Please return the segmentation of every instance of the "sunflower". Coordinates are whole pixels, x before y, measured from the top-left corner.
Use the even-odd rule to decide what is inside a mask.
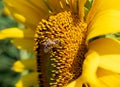
[[[112,33],[120,32],[120,24],[119,26],[120,20],[120,5],[119,7],[120,1],[118,0],[94,0],[91,8],[86,17],[84,11],[84,6],[87,0],[19,0],[15,1],[11,0],[4,0],[5,5],[9,10],[14,18],[25,25],[30,28],[33,33],[35,33],[33,39],[33,34],[29,34],[29,32],[23,33],[19,33],[24,30],[21,30],[17,35],[15,31],[20,29],[11,29],[12,33],[13,34],[5,33],[10,30],[4,30],[0,31],[1,37],[2,39],[7,38],[20,38],[31,41],[32,44],[34,38],[35,44],[34,48],[36,55],[37,59],[37,63],[32,63],[37,65],[37,72],[30,73],[33,75],[28,75],[24,77],[19,81],[17,82],[16,87],[28,87],[34,84],[41,87],[90,87],[119,87],[120,83],[119,76],[120,69],[119,68],[120,41],[113,38],[102,38],[91,40],[92,39],[99,36]],[[14,66],[20,65],[23,67],[30,63],[20,61]],[[24,46],[31,45],[29,42]],[[22,43],[23,47],[24,45],[23,41]],[[34,78],[29,77],[33,76]]]

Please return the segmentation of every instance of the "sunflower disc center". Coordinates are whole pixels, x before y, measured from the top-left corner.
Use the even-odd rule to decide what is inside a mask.
[[[84,55],[86,52],[85,40],[86,32],[86,27],[85,23],[79,22],[81,21],[70,12],[69,11],[65,11],[65,12],[58,13],[58,14],[54,16],[50,16],[47,20],[44,20],[40,21],[36,31],[35,38],[35,51],[37,55],[38,68],[38,72],[40,72],[40,84],[44,85],[41,87],[63,87],[67,85],[68,83],[77,78],[81,75],[82,70],[82,66],[84,59]]]

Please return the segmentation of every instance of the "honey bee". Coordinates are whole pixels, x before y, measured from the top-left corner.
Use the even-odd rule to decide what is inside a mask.
[[[49,52],[52,48],[57,46],[61,46],[60,40],[57,39],[53,40],[49,40],[51,39],[47,40],[43,43],[44,47],[44,51],[45,53]]]

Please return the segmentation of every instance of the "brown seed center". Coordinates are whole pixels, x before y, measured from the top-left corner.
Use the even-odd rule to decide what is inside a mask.
[[[40,73],[39,77],[41,86],[39,87],[63,87],[67,85],[68,83],[77,78],[81,75],[82,70],[82,66],[84,59],[84,54],[85,54],[87,50],[85,45],[86,29],[86,24],[82,22],[74,15],[71,14],[71,12],[67,11],[63,12],[62,12],[54,16],[50,16],[47,20],[44,20],[40,21],[36,31],[35,38],[35,51],[37,55],[38,68],[38,72],[40,72]]]

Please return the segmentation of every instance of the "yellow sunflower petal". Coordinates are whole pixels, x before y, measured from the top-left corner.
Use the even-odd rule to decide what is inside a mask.
[[[24,37],[24,33],[23,33],[22,29],[16,28],[10,28],[6,29],[0,30],[0,39],[3,40],[1,39],[12,38],[23,38]]]
[[[34,38],[34,31],[31,29],[22,29],[22,30],[24,34],[24,38],[31,38],[29,39]]]
[[[0,30],[0,39],[3,40],[1,39],[14,38],[33,38],[34,34],[34,31],[30,30],[32,29],[27,29],[13,28],[8,28],[6,29]]]
[[[120,4],[119,6],[120,1],[118,0],[109,0],[111,1],[107,0],[101,0],[103,1],[99,0],[95,0],[94,4],[95,3],[95,2],[99,2],[101,3],[96,3],[98,4],[98,8],[97,5],[94,7],[94,5],[93,6],[94,9],[90,9],[93,10],[95,10],[95,12],[93,11],[93,14],[90,14],[93,15],[94,13],[94,16],[93,16],[87,15],[90,17],[87,19],[91,18],[93,18],[89,20],[92,20],[88,22],[87,42],[92,38],[97,36],[106,34],[111,33],[120,32],[120,15],[119,17],[120,13]]]
[[[10,15],[10,12],[6,6],[4,8],[4,14],[6,15]]]
[[[62,11],[68,7],[66,4],[66,1],[64,0],[47,0],[47,3],[50,8],[52,13],[58,13]]]
[[[23,72],[25,67],[20,61],[18,61],[14,63],[12,69],[17,72]]]
[[[87,0],[68,0],[68,2],[73,13],[79,15],[80,20],[83,21],[84,13],[84,5],[86,1]]]
[[[97,72],[96,70],[96,74],[98,78],[101,77],[111,75],[115,75],[116,73],[109,70],[108,70],[98,67]]]
[[[17,82],[15,86],[16,87],[23,87],[23,84],[21,80]]]
[[[93,4],[90,11],[89,12],[87,16],[86,20],[88,24],[93,20],[93,18],[102,12],[108,10],[120,10],[120,6],[119,5],[120,1],[118,0],[101,0],[103,1],[99,0],[94,0],[93,3]]]
[[[15,18],[20,22],[21,22],[31,28],[35,28],[37,23],[41,20],[39,19],[46,18],[49,14],[49,9],[48,9],[43,1],[44,0],[19,0],[15,1],[11,0],[4,0],[5,5],[9,10],[13,16]]]
[[[23,49],[28,50],[28,51],[33,53],[34,43],[34,42],[33,38],[29,39],[30,38],[25,38],[21,39],[14,39],[12,42],[14,45],[20,49]]]
[[[99,62],[99,56],[95,51],[91,50],[90,49],[86,55],[86,59],[84,61],[83,66],[83,70],[82,75],[86,81],[87,81],[91,83],[97,80],[95,79],[97,78],[96,75],[96,73]]]
[[[94,17],[96,13],[101,6],[101,0],[94,0],[91,8],[86,18],[87,25],[88,24],[89,24]]]
[[[28,51],[33,52],[34,41],[33,37],[34,39],[34,31],[33,31],[30,29],[25,29],[13,28],[10,28],[2,30],[0,32],[0,40],[6,39],[9,38],[17,38],[12,41],[14,45],[16,45],[18,48],[30,50]]]
[[[37,86],[38,84],[38,73],[37,72],[33,72],[31,73],[26,75],[21,78],[15,85],[15,87],[26,87]]]
[[[85,15],[84,14],[84,4],[85,4],[87,0],[78,0],[79,6],[79,15],[81,22],[83,20],[85,19],[83,19]]]
[[[105,85],[97,79],[96,71],[97,71],[99,63],[100,57],[98,53],[93,50],[89,50],[87,54],[86,53],[86,58],[83,64],[83,69],[82,76],[86,82],[87,83],[91,86],[89,87],[105,87]]]
[[[84,82],[84,81],[82,77],[80,76],[79,78],[73,81],[66,86],[69,87],[84,87],[82,86]]]
[[[110,76],[105,76],[98,79],[105,84],[106,84],[106,87],[120,87],[120,75],[108,75]]]
[[[96,40],[95,40],[88,44],[88,49],[90,49],[94,50],[98,53],[99,53],[100,56],[107,55],[119,55],[120,53],[120,41],[117,40],[112,38],[101,38]]]
[[[67,5],[69,4],[67,0],[61,0],[60,3],[61,7],[66,10],[67,10],[69,6]]]
[[[99,66],[102,68],[113,71],[114,72],[120,73],[120,54],[111,55],[113,54],[109,55],[106,55],[101,57]]]
[[[35,72],[37,64],[36,63],[36,58],[30,58],[28,59],[16,61],[13,65],[12,69],[17,72],[23,72],[25,69],[34,70]]]
[[[20,60],[20,62],[25,66],[25,70],[26,69],[34,70],[35,71],[37,66],[36,62],[36,58],[30,58],[28,59]]]
[[[120,67],[119,69],[120,63],[120,41],[116,40],[117,39],[107,38],[100,38],[102,39],[98,39],[94,41],[89,44],[88,48],[96,51],[100,56],[100,62],[99,67],[109,70],[120,73]]]

